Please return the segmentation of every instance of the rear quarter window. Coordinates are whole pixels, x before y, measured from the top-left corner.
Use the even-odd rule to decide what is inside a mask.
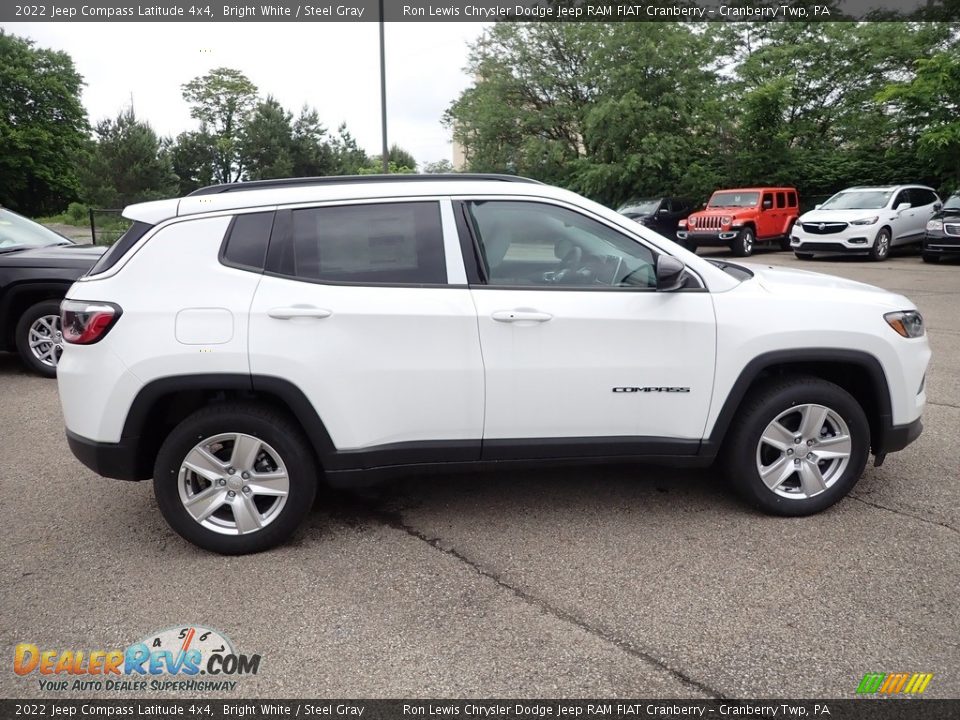
[[[221,249],[220,259],[225,265],[258,271],[263,270],[275,213],[270,211],[238,215],[233,219]]]
[[[112,267],[154,226],[140,221],[135,221],[119,239],[111,246],[107,250],[94,265],[87,274],[92,275],[103,273]]]

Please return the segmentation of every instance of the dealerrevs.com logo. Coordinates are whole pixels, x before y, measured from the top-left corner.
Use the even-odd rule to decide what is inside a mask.
[[[167,691],[232,691],[237,687],[239,677],[258,674],[262,656],[237,653],[230,639],[218,631],[195,625],[170,628],[153,633],[123,649],[42,649],[38,645],[26,642],[17,644],[14,651],[13,671],[20,676],[36,676],[41,691],[105,691],[122,692]]]

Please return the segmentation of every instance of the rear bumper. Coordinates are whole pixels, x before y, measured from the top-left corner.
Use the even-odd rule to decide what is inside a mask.
[[[142,480],[150,478],[149,471],[138,467],[137,439],[124,438],[118,443],[107,443],[95,441],[78,435],[67,429],[66,433],[68,444],[75,457],[85,466],[101,476],[124,480]]]

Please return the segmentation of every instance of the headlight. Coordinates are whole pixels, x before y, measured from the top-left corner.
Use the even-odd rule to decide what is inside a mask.
[[[943,220],[930,220],[926,225],[926,231],[943,231]]]
[[[691,217],[687,219],[687,224],[691,227],[695,227],[696,223],[696,218]]]
[[[872,225],[878,221],[878,216],[875,216],[867,218],[863,218],[856,220],[850,222],[851,225]]]
[[[721,217],[721,224],[723,225],[727,225],[731,223],[733,219],[731,216],[725,216]]]
[[[922,315],[917,311],[899,311],[885,314],[884,318],[891,327],[900,335],[907,338],[916,338],[924,335],[924,325]]]

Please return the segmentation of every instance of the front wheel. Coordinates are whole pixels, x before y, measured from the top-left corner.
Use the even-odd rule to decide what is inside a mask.
[[[62,351],[63,342],[62,337],[59,300],[47,300],[35,304],[26,310],[18,322],[15,331],[15,343],[21,357],[30,369],[43,376],[52,378],[56,376],[57,367]]]
[[[755,234],[751,227],[744,227],[734,240],[731,246],[734,255],[738,257],[747,257],[753,254],[755,239]]]
[[[813,253],[799,252],[794,252],[796,258],[804,260],[808,260],[813,259],[814,256]]]
[[[262,551],[282,543],[294,532],[312,507],[318,483],[316,466],[310,449],[300,429],[284,415],[256,405],[226,404],[201,409],[188,417],[170,433],[161,447],[154,467],[154,491],[162,514],[172,528],[185,539],[202,548],[224,554],[244,554]]]
[[[922,253],[922,261],[926,263],[938,263],[940,258],[936,255],[934,255],[927,253]]]
[[[891,231],[887,228],[882,228],[878,233],[874,241],[873,246],[870,251],[870,258],[875,261],[882,261],[888,258],[890,248],[891,236]]]
[[[770,384],[753,393],[744,403],[728,441],[725,454],[726,471],[734,486],[745,499],[769,513],[784,516],[800,516],[816,513],[834,504],[848,493],[860,478],[869,455],[870,431],[863,409],[847,391],[835,384],[818,378],[801,376]]]

